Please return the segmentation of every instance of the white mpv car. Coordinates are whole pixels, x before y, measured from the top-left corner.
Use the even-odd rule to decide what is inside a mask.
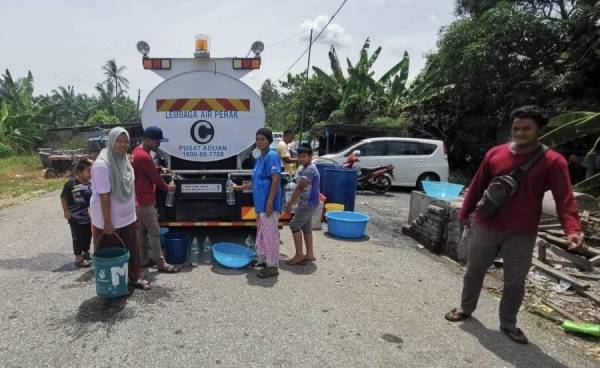
[[[449,166],[448,164],[446,146],[442,141],[435,140],[408,138],[382,137],[366,139],[352,145],[337,153],[320,156],[326,159],[334,161],[341,165],[345,163],[349,155],[354,152],[358,157],[359,161],[354,164],[354,168],[372,168],[378,166],[390,164],[394,165],[394,186],[416,187],[421,189],[421,182],[425,180],[438,181],[448,181]]]

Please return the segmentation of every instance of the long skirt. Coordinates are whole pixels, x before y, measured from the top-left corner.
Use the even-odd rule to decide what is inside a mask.
[[[278,267],[279,263],[279,228],[278,230],[280,214],[279,212],[274,212],[270,217],[265,213],[259,213],[257,217],[257,225],[256,248],[259,263],[265,261],[268,267]]]

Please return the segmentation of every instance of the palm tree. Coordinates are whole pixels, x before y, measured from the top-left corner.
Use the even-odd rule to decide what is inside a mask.
[[[116,97],[121,96],[124,92],[129,87],[129,83],[128,79],[123,76],[123,71],[127,68],[124,66],[117,66],[115,59],[110,59],[106,63],[102,68],[106,77],[105,84],[106,82],[108,88],[110,82],[113,88],[114,86],[114,96]],[[114,107],[115,114],[116,116],[116,107]]]

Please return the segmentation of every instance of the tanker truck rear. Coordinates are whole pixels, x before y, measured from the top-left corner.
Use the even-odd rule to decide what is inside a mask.
[[[252,49],[255,54],[253,58],[210,58],[209,38],[200,36],[196,40],[196,51],[193,58],[148,58],[149,45],[141,40],[138,44],[138,50],[144,55],[142,60],[144,69],[154,72],[164,80],[147,95],[141,111],[142,126],[159,126],[169,141],[161,144],[160,151],[166,165],[173,173],[173,179],[176,185],[175,200],[171,207],[165,205],[164,193],[158,192],[157,197],[161,225],[172,227],[254,227],[256,216],[250,192],[236,192],[234,197],[227,200],[227,183],[229,179],[239,184],[250,181],[252,170],[257,153],[254,144],[256,130],[264,126],[265,110],[259,95],[239,79],[253,70],[260,69],[262,42],[253,43]]]

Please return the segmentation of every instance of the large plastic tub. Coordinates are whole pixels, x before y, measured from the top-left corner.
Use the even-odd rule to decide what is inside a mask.
[[[355,205],[357,182],[357,173],[354,169],[334,168],[328,168],[325,169],[325,183],[324,194],[327,198],[328,202],[343,204],[346,211],[354,211]]]
[[[338,211],[334,211],[325,213],[328,224],[328,232],[332,235],[340,238],[351,239],[359,239],[365,236],[366,227],[370,218],[369,216],[358,212]]]
[[[425,193],[430,196],[436,198],[446,200],[450,200],[454,198],[459,196],[462,191],[464,187],[463,185],[446,182],[423,181],[422,183]]]

